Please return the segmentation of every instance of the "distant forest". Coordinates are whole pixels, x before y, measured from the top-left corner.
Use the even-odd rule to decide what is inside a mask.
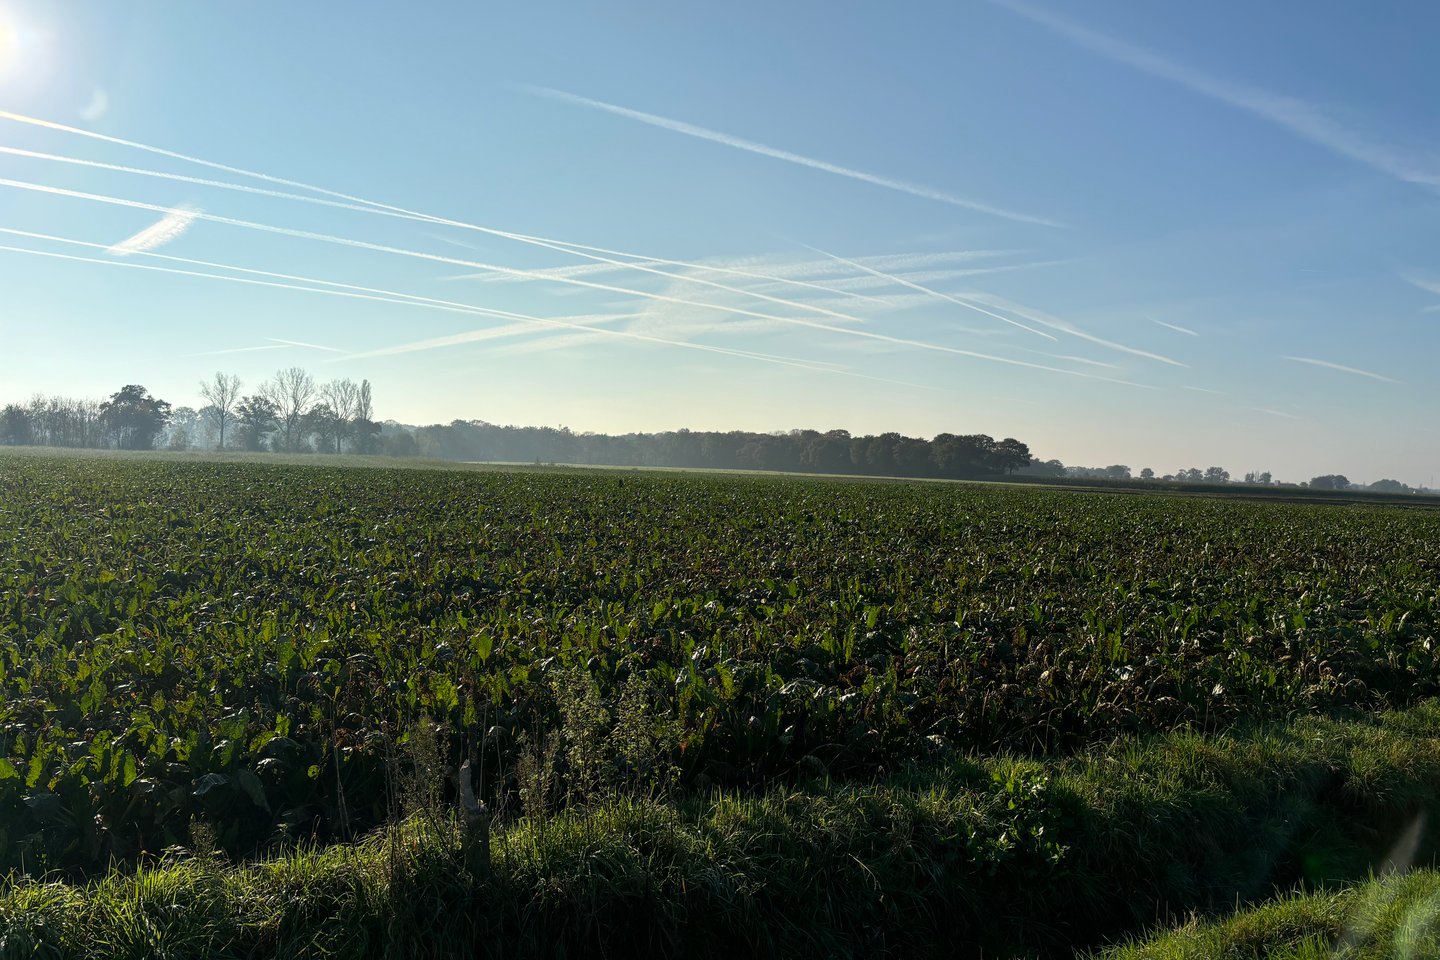
[[[1124,481],[1133,479],[1193,483],[1274,485],[1270,472],[1255,471],[1234,479],[1223,467],[1188,468],[1161,475],[1146,467],[1133,474],[1129,466],[1075,467],[1056,460],[1038,461],[1023,441],[978,434],[941,433],[928,440],[889,433],[853,437],[847,430],[796,430],[780,433],[678,431],[616,435],[574,432],[566,428],[503,426],[472,419],[419,427],[375,419],[370,383],[341,379],[320,383],[302,368],[285,368],[247,394],[239,377],[221,373],[198,385],[203,407],[173,406],[136,384],[126,385],[103,401],[37,395],[24,403],[12,402],[0,407],[0,445],[145,450],[189,450],[335,454],[348,453],[470,461],[777,471],[943,479],[977,479],[1008,476]],[[1343,474],[1320,475],[1299,486],[1331,490],[1357,489]],[[1414,491],[1396,480],[1380,480],[1366,489],[1399,493]]]

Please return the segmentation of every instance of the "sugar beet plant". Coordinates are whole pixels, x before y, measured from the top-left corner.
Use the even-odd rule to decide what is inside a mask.
[[[445,472],[0,457],[0,867],[83,870],[186,843],[193,822],[208,823],[228,851],[248,852],[285,838],[348,839],[388,816],[411,730],[437,730],[444,769],[470,758],[493,810],[538,815],[618,790],[647,794],[828,776],[862,778],[949,750],[1063,751],[1122,732],[1401,704],[1440,692],[1440,513],[1396,508],[1315,506],[967,486],[591,472]]]

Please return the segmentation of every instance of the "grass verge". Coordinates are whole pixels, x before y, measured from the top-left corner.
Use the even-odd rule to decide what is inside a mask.
[[[1415,960],[1440,956],[1440,874],[1428,870],[1380,879],[1343,892],[1295,893],[1215,922],[1191,921],[1174,930],[1098,954],[1094,960],[1261,960]]]
[[[668,805],[620,798],[541,821],[517,821],[495,832],[488,869],[468,874],[463,853],[444,821],[419,819],[360,843],[234,866],[206,856],[184,857],[80,886],[14,879],[0,887],[0,957],[771,956],[1068,956],[1179,916],[1213,916],[1304,881],[1324,886],[1362,879],[1385,861],[1398,837],[1418,838],[1407,856],[1428,863],[1434,849],[1414,824],[1425,811],[1440,810],[1440,705],[1429,703],[1410,710],[1350,721],[1313,719],[1226,736],[1175,735],[1123,743],[1066,760],[962,759],[915,769],[879,784],[816,783],[802,789],[684,798]],[[1261,910],[1258,930],[1300,931],[1353,901],[1336,894],[1279,901]],[[1230,936],[1228,927],[1194,925],[1173,937]],[[1124,949],[1187,949],[1165,940]],[[1334,923],[1314,927],[1316,937],[1334,936]]]

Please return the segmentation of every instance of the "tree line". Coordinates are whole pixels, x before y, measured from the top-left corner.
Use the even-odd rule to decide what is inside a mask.
[[[778,471],[946,479],[970,479],[1011,475],[1117,481],[1143,480],[1191,483],[1277,485],[1268,471],[1248,471],[1240,481],[1220,466],[1183,468],[1161,476],[1148,466],[1133,475],[1130,466],[1083,467],[1034,458],[1027,444],[1013,438],[943,433],[928,440],[894,432],[856,436],[845,430],[794,430],[782,433],[686,430],[615,435],[464,420],[419,427],[375,420],[370,382],[341,379],[320,383],[300,367],[282,369],[247,395],[240,377],[219,372],[199,385],[203,407],[173,407],[138,385],[127,385],[101,402],[37,395],[27,403],[11,403],[0,409],[0,444],[121,449],[221,450],[377,454],[445,460]],[[1289,485],[1329,490],[1363,489],[1401,493],[1418,491],[1395,480],[1380,480],[1365,488],[1336,473]]]
[[[143,385],[128,384],[102,401],[36,394],[28,403],[9,403],[0,409],[0,444],[124,450],[189,449],[337,453],[380,453],[380,426],[374,419],[372,392],[368,379],[357,383],[347,378],[320,383],[302,368],[284,368],[247,395],[240,377],[220,372],[198,386],[205,403],[199,408],[173,405],[152,395]]]
[[[1034,462],[1018,472],[1026,476],[1124,481],[1132,480],[1174,482],[1193,484],[1235,484],[1294,487],[1333,491],[1360,490],[1389,493],[1419,493],[1424,491],[1392,479],[1381,479],[1367,485],[1352,482],[1343,474],[1320,475],[1299,483],[1276,481],[1270,471],[1248,471],[1239,479],[1234,479],[1228,470],[1219,466],[1183,468],[1171,474],[1160,475],[1147,466],[1134,475],[1128,465],[1119,464],[1102,467],[1067,466],[1058,460]]]
[[[678,431],[616,435],[573,432],[566,428],[502,426],[474,420],[415,427],[375,420],[370,382],[345,379],[319,383],[302,368],[282,369],[247,395],[240,377],[220,372],[199,385],[202,407],[173,406],[137,384],[126,385],[103,401],[40,395],[0,408],[0,444],[135,450],[186,449],[334,453],[344,452],[427,457],[445,460],[758,470],[960,479],[1010,474],[1034,462],[1028,445],[1013,438],[943,433],[928,440],[894,432],[853,437],[847,430],[795,430],[785,433]]]
[[[574,432],[565,428],[503,426],[480,421],[455,420],[451,424],[409,428],[385,424],[383,444],[388,453],[452,460],[717,469],[733,469],[958,479],[1009,474],[1033,462],[1028,445],[1011,437],[998,440],[983,434],[961,435],[942,433],[927,441],[893,432],[855,437],[848,430],[793,430],[782,434],[739,431],[676,431],[614,435]]]

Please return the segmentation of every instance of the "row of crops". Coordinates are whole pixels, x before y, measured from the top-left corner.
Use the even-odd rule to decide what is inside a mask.
[[[974,486],[594,472],[450,472],[8,456],[0,457],[0,868],[84,870],[190,843],[198,822],[234,853],[293,839],[348,839],[395,814],[406,793],[452,789],[437,778],[469,758],[493,810],[538,814],[614,792],[648,795],[718,787],[745,788],[812,777],[867,778],[953,751],[1065,752],[1120,733],[1184,726],[1211,727],[1299,712],[1393,707],[1440,692],[1440,511],[1362,506],[1316,506]]]

